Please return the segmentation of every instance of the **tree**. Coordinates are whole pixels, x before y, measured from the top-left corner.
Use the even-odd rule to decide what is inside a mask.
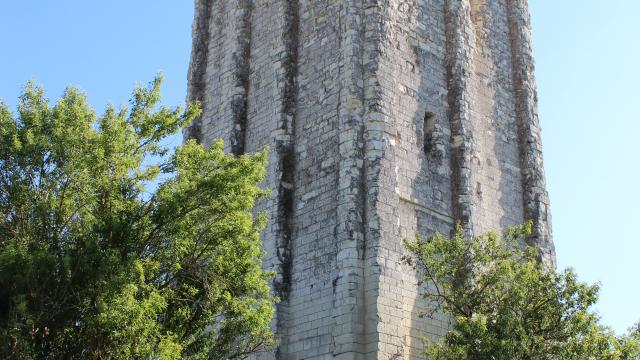
[[[274,300],[267,285],[271,274],[262,270],[259,232],[265,220],[252,214],[255,202],[267,193],[258,186],[264,176],[266,150],[254,155],[231,156],[224,153],[221,141],[206,149],[192,141],[171,152],[161,144],[200,114],[196,104],[184,109],[159,107],[161,75],[147,86],[135,88],[129,109],[108,107],[102,116],[97,116],[82,93],[70,87],[53,107],[49,105],[41,88],[29,82],[20,98],[15,117],[4,104],[0,104],[0,351],[1,358],[104,359],[244,358],[249,353],[264,350],[274,342],[270,327]]]
[[[432,307],[422,316],[428,316],[437,311],[451,314],[453,324],[441,342],[426,342],[425,356],[432,359],[640,359],[639,336],[617,337],[607,328],[599,324],[599,319],[591,308],[598,298],[598,286],[581,283],[571,268],[560,272],[548,268],[538,260],[538,252],[532,247],[524,245],[522,238],[530,233],[531,223],[509,229],[501,236],[495,233],[487,233],[471,240],[463,238],[460,226],[451,239],[437,233],[425,239],[418,236],[415,241],[404,241],[409,253],[403,260],[416,269],[420,279],[419,285],[425,285],[422,295]]]

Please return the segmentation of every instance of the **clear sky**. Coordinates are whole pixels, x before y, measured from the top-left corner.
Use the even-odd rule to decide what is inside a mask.
[[[604,321],[618,332],[624,331],[640,318],[640,168],[638,145],[640,138],[640,46],[640,23],[637,16],[640,12],[640,0],[530,0],[533,28],[534,52],[536,58],[540,116],[542,124],[546,174],[551,203],[554,235],[559,267],[575,267],[582,280],[601,283],[601,294],[598,309]]]
[[[640,22],[636,20],[640,10],[640,0],[530,0],[535,51],[547,179],[551,200],[554,233],[559,267],[574,266],[582,280],[601,283],[601,298],[597,308],[605,323],[622,333],[640,317],[640,231],[637,227],[640,202],[640,171],[636,144],[640,139],[640,71],[638,65],[640,54]],[[149,82],[158,70],[165,74],[164,99],[167,105],[183,104],[186,92],[186,77],[191,44],[192,1],[167,0],[113,0],[106,2],[79,0],[39,1],[20,1],[0,0],[0,97],[14,109],[21,88],[28,79],[34,79],[44,86],[50,98],[58,98],[66,86],[72,84],[87,92],[95,110],[102,111],[108,102],[118,105],[126,104],[134,84]]]

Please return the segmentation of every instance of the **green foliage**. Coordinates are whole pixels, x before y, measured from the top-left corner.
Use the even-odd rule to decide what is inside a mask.
[[[25,88],[15,117],[4,104],[0,104],[0,335],[0,358],[178,359],[243,358],[250,353],[266,349],[274,342],[270,328],[274,300],[267,285],[271,274],[260,269],[262,255],[259,233],[265,219],[253,216],[254,203],[267,193],[257,186],[263,178],[267,152],[236,157],[224,153],[221,141],[206,149],[191,141],[170,154],[161,143],[199,115],[199,107],[175,108],[159,107],[161,77],[157,77],[147,88],[139,87],[134,91],[130,109],[108,107],[104,114],[98,117],[78,90],[69,87],[55,105],[50,107],[42,89],[29,82]],[[156,185],[157,190],[150,192],[146,188]]]
[[[640,336],[634,334],[619,339],[608,329],[598,323],[598,318],[591,308],[598,298],[598,286],[581,283],[570,268],[559,273],[538,261],[538,253],[534,248],[525,246],[522,237],[530,233],[530,224],[509,229],[501,236],[494,233],[485,234],[471,240],[464,239],[460,227],[451,239],[437,233],[426,239],[418,238],[412,242],[404,241],[410,255],[403,259],[418,271],[425,290],[422,295],[432,307],[423,317],[440,311],[451,315],[453,322],[450,330],[441,342],[426,342],[425,356],[430,359],[640,359]]]

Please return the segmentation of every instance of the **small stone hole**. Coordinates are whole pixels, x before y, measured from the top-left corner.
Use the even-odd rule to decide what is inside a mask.
[[[428,155],[430,152],[433,146],[432,142],[433,138],[433,133],[435,126],[436,121],[436,117],[435,113],[431,112],[426,112],[424,116],[423,133],[423,145],[425,154]]]

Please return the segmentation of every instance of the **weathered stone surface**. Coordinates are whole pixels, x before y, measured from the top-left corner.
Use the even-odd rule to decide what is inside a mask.
[[[421,348],[420,336],[440,337],[450,324],[444,313],[425,320],[417,316],[426,306],[417,294],[415,274],[399,260],[404,253],[401,239],[419,233],[450,232],[456,221],[461,221],[468,235],[493,230],[532,219],[536,230],[529,241],[541,247],[544,261],[555,263],[543,167],[527,1],[521,0],[196,0],[188,98],[203,102],[203,115],[184,135],[207,144],[221,137],[231,153],[254,152],[268,145],[271,149],[266,186],[274,190],[271,197],[259,205],[270,217],[264,233],[265,266],[278,272],[272,288],[282,299],[273,323],[281,342],[276,352],[260,356],[266,359],[416,359]]]

